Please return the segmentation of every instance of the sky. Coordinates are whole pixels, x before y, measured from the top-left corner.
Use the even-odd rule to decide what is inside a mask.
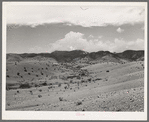
[[[44,5],[8,5],[6,9],[6,13],[7,33],[6,45],[7,53],[50,53],[57,50],[65,51],[78,50],[83,50],[89,52],[105,51],[116,52],[121,52],[127,50],[144,50],[144,35],[145,11],[145,7],[140,5],[141,6],[119,6],[87,5],[88,6],[78,5]]]

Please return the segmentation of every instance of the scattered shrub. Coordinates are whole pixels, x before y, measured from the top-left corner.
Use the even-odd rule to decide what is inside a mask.
[[[47,88],[50,89],[53,87],[51,86],[49,87]]]
[[[16,92],[19,93],[19,91]]]
[[[39,98],[43,97],[41,96],[43,95],[38,95]]]
[[[105,71],[108,72],[109,72],[109,70]]]
[[[61,83],[60,84],[59,82],[58,87],[61,87]]]
[[[9,75],[5,76],[9,78]]]
[[[30,94],[33,95],[33,93],[34,92],[30,91]]]
[[[77,105],[81,105],[82,103],[83,102],[79,101],[75,104]]]
[[[91,81],[91,78],[89,78],[88,81]]]
[[[38,77],[38,75],[35,76]]]
[[[60,99],[58,100],[63,101],[63,98],[61,97],[58,98]]]
[[[28,73],[28,75],[31,75],[31,73]]]
[[[42,92],[42,89],[38,90],[41,92]]]
[[[73,80],[70,80],[70,83],[73,83]]]
[[[47,86],[47,83],[45,82],[41,84],[44,86]]]
[[[49,83],[49,85],[54,85],[51,83]]]

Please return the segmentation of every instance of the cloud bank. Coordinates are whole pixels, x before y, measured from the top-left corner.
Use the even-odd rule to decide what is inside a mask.
[[[71,26],[74,25],[80,25],[84,27],[99,26],[105,26],[109,24],[115,25],[132,24],[143,22],[144,22],[145,17],[145,13],[144,12],[145,8],[142,6],[143,7],[137,6],[133,7],[127,6],[83,6],[60,6],[40,5],[10,5],[8,6],[7,7],[7,14],[6,16],[7,20],[7,24],[25,24],[33,26],[31,27],[35,27],[38,25],[48,23],[68,23],[67,25]],[[82,8],[88,8],[86,9],[80,9]]]
[[[49,44],[49,48],[48,52],[52,52],[56,50],[64,51],[79,50],[83,50],[89,52],[94,52],[104,50],[102,51],[118,52],[122,52],[122,51],[131,49],[132,50],[144,50],[144,40],[140,39],[130,41],[126,41],[122,39],[115,38],[115,40],[109,41],[104,41],[97,39],[92,39],[88,40],[84,38],[84,34],[78,32],[74,32],[70,31],[72,32],[67,33],[64,38],[53,43],[51,43]]]

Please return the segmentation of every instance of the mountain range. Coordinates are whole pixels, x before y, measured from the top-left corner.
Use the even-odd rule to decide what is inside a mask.
[[[115,61],[119,62],[124,61],[124,62],[127,61],[131,62],[132,61],[143,61],[144,59],[144,51],[142,50],[137,51],[133,50],[127,50],[123,52],[119,53],[113,53],[108,51],[104,51],[92,52],[90,53],[85,51],[79,50],[75,50],[71,51],[55,51],[51,53],[29,53],[17,54],[11,53],[7,54],[7,61],[21,61],[25,59],[37,59],[38,56],[38,59],[42,59],[47,60],[50,58],[58,62],[72,62],[84,59],[88,61],[95,61],[99,60],[104,61],[110,61],[111,59],[111,62]]]

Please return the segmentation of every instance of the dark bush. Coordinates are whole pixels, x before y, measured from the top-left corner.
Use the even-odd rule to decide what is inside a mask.
[[[54,85],[51,83],[49,83],[49,85]]]
[[[83,102],[79,101],[75,104],[77,105],[81,105],[82,103]]]
[[[109,70],[105,71],[108,72],[109,72]]]
[[[30,88],[31,86],[27,83],[23,84],[20,84],[20,88]]]
[[[9,75],[5,76],[9,78]]]
[[[38,95],[39,98],[43,97],[41,96],[43,95]]]
[[[35,87],[40,87],[40,85],[35,84]]]
[[[58,100],[63,101],[63,98],[61,97],[58,98],[60,99]]]
[[[47,86],[47,83],[45,82],[41,84],[44,86]]]
[[[61,87],[61,83],[60,84],[59,82],[58,87]]]
[[[31,73],[28,73],[28,75],[31,75]]]

